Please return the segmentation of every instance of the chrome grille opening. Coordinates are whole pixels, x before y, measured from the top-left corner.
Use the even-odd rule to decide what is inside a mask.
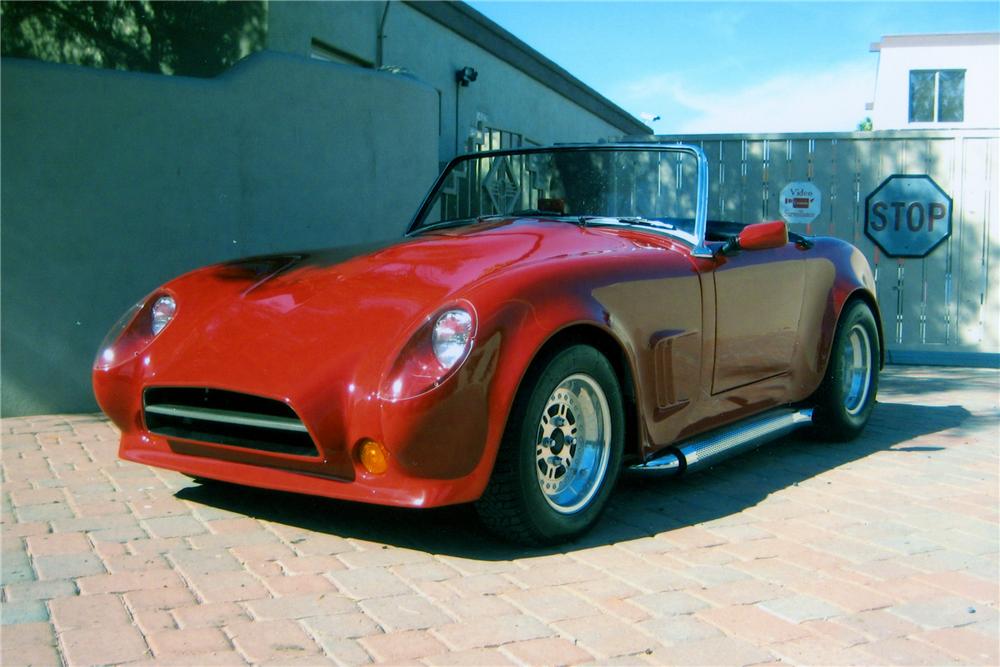
[[[306,428],[291,407],[281,401],[235,392],[205,388],[187,388],[155,387],[144,390],[144,415],[146,425],[150,432],[163,436],[283,454],[314,457],[318,455],[318,451]]]

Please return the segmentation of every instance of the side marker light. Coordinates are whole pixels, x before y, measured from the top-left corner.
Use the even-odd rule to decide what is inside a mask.
[[[362,465],[369,473],[376,474],[384,474],[388,468],[388,453],[383,445],[373,440],[363,440],[360,445],[358,451],[358,457]]]

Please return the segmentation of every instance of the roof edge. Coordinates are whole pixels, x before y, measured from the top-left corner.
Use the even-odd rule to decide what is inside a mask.
[[[991,45],[1000,44],[1000,32],[966,32],[964,33],[934,33],[914,34],[884,35],[879,42],[871,43],[870,52],[877,52],[884,48],[934,46],[960,46]]]
[[[541,54],[524,42],[464,2],[405,0],[408,6],[468,40],[560,94],[626,134],[651,134],[652,130],[630,114]]]
[[[979,128],[929,129],[874,130],[870,131],[838,131],[792,132],[698,133],[666,133],[649,136],[624,136],[621,142],[634,143],[650,142],[669,143],[677,142],[699,144],[703,142],[710,142],[731,140],[764,141],[806,140],[811,139],[823,140],[842,139],[916,139],[939,138],[992,138],[1000,139],[1000,128]]]

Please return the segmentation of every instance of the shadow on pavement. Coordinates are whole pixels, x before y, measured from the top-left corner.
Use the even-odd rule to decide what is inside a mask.
[[[674,529],[734,514],[753,506],[772,493],[849,462],[888,449],[902,456],[945,448],[929,445],[895,447],[912,439],[946,430],[970,428],[977,419],[961,406],[927,406],[896,403],[879,403],[864,434],[850,443],[824,443],[793,435],[757,450],[723,462],[709,470],[680,478],[657,479],[630,474],[624,475],[599,526],[576,542],[546,549],[520,547],[499,541],[481,526],[471,505],[422,510],[392,508],[216,483],[184,488],[176,494],[178,498],[272,522],[319,532],[434,553],[481,560],[503,560],[570,551],[646,537]]]
[[[890,388],[894,394],[905,394],[915,396],[948,392],[965,392],[981,390],[995,395],[1000,377],[1000,370],[994,369],[966,368],[946,368],[936,367],[931,370],[920,367],[897,367],[892,375],[883,375],[880,379],[880,385],[885,388]]]

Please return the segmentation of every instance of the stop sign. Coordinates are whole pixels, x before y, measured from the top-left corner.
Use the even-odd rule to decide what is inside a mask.
[[[865,220],[865,234],[890,257],[924,257],[951,235],[952,211],[952,199],[928,175],[893,175],[884,180],[866,199]]]

